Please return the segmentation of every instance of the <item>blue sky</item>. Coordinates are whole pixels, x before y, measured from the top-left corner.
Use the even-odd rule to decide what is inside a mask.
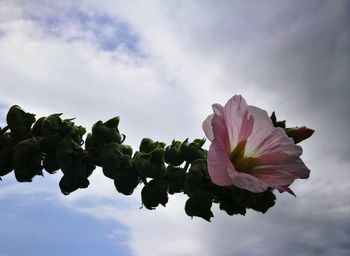
[[[104,120],[117,115],[121,116],[120,130],[127,135],[126,142],[136,148],[144,136],[169,143],[173,139],[204,137],[200,124],[211,111],[211,104],[217,102],[223,104],[234,94],[242,94],[249,104],[258,106],[270,112],[274,111],[291,126],[307,126],[316,129],[314,136],[301,144],[304,150],[302,158],[311,171],[310,179],[294,182],[292,188],[298,198],[278,193],[276,206],[264,215],[249,210],[246,216],[227,216],[214,207],[215,217],[211,223],[195,218],[191,220],[183,210],[185,197],[173,196],[166,207],[151,211],[141,209],[140,190],[128,197],[116,193],[112,182],[104,177],[97,169],[90,179],[90,187],[67,196],[60,195],[58,184],[61,174],[38,177],[30,184],[18,184],[12,175],[5,176],[0,184],[0,255],[113,255],[233,255],[237,256],[284,255],[314,256],[319,255],[350,255],[350,147],[347,139],[350,127],[349,76],[350,59],[349,2],[344,0],[322,1],[197,1],[123,1],[100,0],[96,3],[87,0],[69,1],[28,1],[4,0],[0,3],[0,124],[2,127],[8,106],[16,104],[40,116],[63,112],[65,118],[76,117],[76,122],[90,129],[97,120]]]

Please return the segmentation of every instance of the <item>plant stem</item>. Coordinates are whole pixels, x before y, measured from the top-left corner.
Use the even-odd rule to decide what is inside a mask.
[[[141,177],[141,179],[145,186],[146,185],[148,184],[146,177],[145,179],[145,177]]]
[[[0,129],[0,135],[3,135],[8,129],[9,131],[9,126],[6,126],[2,129]]]
[[[190,164],[190,163],[186,161],[186,163],[183,170],[185,171],[183,172],[186,172]]]

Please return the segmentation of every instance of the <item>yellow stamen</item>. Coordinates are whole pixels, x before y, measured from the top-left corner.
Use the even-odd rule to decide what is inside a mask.
[[[246,142],[247,141],[240,141],[230,155],[230,159],[237,171],[244,172],[252,172],[254,168],[257,164],[257,158],[255,157],[244,157]]]

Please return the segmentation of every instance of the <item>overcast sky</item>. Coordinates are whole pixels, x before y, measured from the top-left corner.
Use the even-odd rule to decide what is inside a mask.
[[[172,196],[166,208],[159,207],[154,212],[141,208],[140,189],[128,197],[117,193],[111,180],[103,177],[99,168],[92,175],[89,188],[77,191],[67,197],[60,194],[58,184],[61,174],[36,177],[31,184],[18,184],[12,174],[6,175],[0,185],[0,255],[136,255],[225,255],[229,256],[292,255],[304,256],[323,255],[350,255],[350,145],[348,133],[350,129],[350,72],[350,2],[346,0],[318,1],[212,1],[138,1],[92,0],[62,1],[36,0],[27,1],[0,0],[0,126],[4,125],[5,114],[10,106],[16,104],[39,116],[63,112],[66,118],[76,117],[76,122],[90,129],[94,123],[117,115],[121,117],[120,130],[127,135],[126,142],[136,148],[144,136],[169,143],[172,139],[199,138],[204,136],[201,123],[211,111],[211,103],[225,103],[233,94],[242,94],[248,103],[276,113],[279,118],[287,120],[289,126],[307,126],[315,129],[314,137],[300,144],[304,150],[302,158],[311,171],[310,179],[296,181],[291,187],[298,197],[277,193],[276,205],[265,215],[249,210],[245,216],[228,216],[214,207],[214,219],[209,223],[199,218],[190,219],[184,212],[185,196]]]

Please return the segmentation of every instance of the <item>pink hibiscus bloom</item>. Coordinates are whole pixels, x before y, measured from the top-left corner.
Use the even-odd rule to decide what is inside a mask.
[[[208,139],[212,142],[209,149],[207,161],[209,174],[211,178],[212,182],[220,186],[229,186],[233,185],[239,188],[248,190],[255,193],[262,192],[269,187],[277,189],[281,192],[286,191],[294,195],[292,191],[288,186],[297,178],[305,179],[309,177],[310,171],[299,157],[302,153],[302,148],[294,143],[292,139],[288,137],[283,129],[274,127],[273,124],[266,111],[256,107],[247,105],[243,97],[239,95],[235,95],[223,106],[216,104],[212,106],[214,114],[208,116],[203,123],[203,129]]]

